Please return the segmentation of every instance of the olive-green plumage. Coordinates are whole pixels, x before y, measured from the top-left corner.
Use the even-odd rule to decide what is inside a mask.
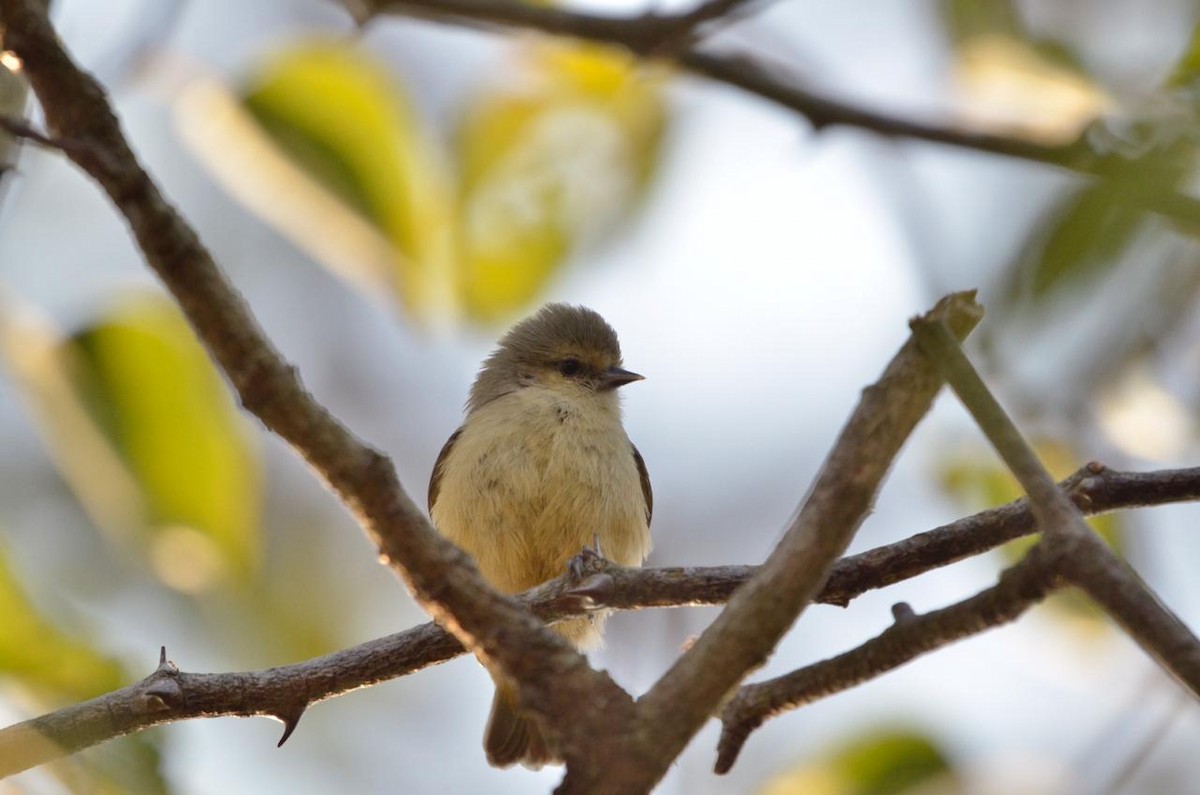
[[[643,460],[624,432],[616,388],[642,378],[621,368],[622,360],[616,334],[600,315],[586,308],[553,303],[511,329],[481,367],[468,399],[466,422],[449,438],[435,465],[429,489],[430,514],[438,530],[473,556],[483,575],[498,589],[515,594],[562,574],[571,558],[598,540],[603,556],[623,565],[641,565],[649,551],[652,493]],[[534,723],[518,713],[513,689],[499,680],[484,742],[489,762],[502,767],[519,762],[533,768],[559,760]],[[600,640],[603,617],[560,622],[553,628],[581,649],[593,646]]]

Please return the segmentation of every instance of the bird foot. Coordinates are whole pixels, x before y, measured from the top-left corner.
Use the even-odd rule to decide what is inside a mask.
[[[580,582],[592,575],[604,572],[608,565],[608,561],[600,554],[598,539],[594,539],[595,547],[584,547],[573,557],[568,561],[567,570],[573,580]]]

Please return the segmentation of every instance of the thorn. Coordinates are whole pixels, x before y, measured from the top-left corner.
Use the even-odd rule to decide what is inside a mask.
[[[277,719],[284,723],[284,730],[280,739],[277,744],[277,747],[282,747],[285,742],[289,739],[297,726],[307,707],[307,702],[304,702],[293,712],[289,714],[276,714]]]
[[[178,668],[175,663],[167,659],[165,645],[160,647],[160,651],[159,662],[157,667],[155,673],[164,673],[171,674],[178,673]]]
[[[898,602],[892,606],[892,613],[895,625],[901,625],[910,621],[916,618],[916,614],[912,607],[906,602]]]

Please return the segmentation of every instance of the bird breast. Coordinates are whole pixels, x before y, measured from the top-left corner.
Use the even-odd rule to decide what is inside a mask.
[[[621,425],[619,404],[614,393],[595,393],[571,399],[545,389],[525,388],[497,399],[471,413],[445,464],[439,499],[433,510],[434,523],[449,538],[473,556],[485,577],[501,590],[517,593],[561,574],[570,558],[598,539],[604,557],[624,565],[640,565],[649,551],[649,535],[641,486],[631,444]]]

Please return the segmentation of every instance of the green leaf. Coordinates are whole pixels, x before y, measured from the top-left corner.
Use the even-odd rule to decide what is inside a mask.
[[[890,795],[903,792],[946,772],[949,768],[946,758],[927,736],[909,730],[884,730],[858,740],[835,755],[832,764],[852,786],[852,791],[857,795]]]
[[[0,671],[27,687],[47,702],[58,703],[84,700],[119,687],[124,678],[118,664],[86,643],[65,633],[36,609],[17,580],[4,550],[0,547]]]
[[[88,403],[144,492],[153,528],[150,556],[156,570],[167,583],[188,592],[212,587],[228,575],[242,581],[256,570],[260,551],[260,471],[247,426],[208,357],[176,309],[163,297],[127,301],[74,339],[87,365],[81,380]]]
[[[640,196],[657,163],[665,116],[660,76],[626,55],[595,47],[544,45],[530,49],[519,77],[479,97],[465,115],[459,134],[458,157],[462,169],[457,230],[459,263],[458,291],[469,317],[486,322],[505,319],[535,300],[575,247],[609,233]]]
[[[1101,177],[1063,199],[1046,217],[1019,255],[1006,289],[1009,301],[1022,297],[1036,303],[1061,292],[1104,277],[1113,269],[1142,226],[1147,214],[1147,200],[1153,195],[1173,190],[1187,173],[1195,157],[1188,143],[1180,141],[1135,159],[1114,156],[1101,168]]]
[[[942,464],[939,477],[943,490],[958,501],[965,510],[977,511],[1000,505],[1020,498],[1025,495],[1015,478],[990,450],[981,450],[975,453],[951,457]],[[1073,471],[1080,459],[1063,441],[1041,438],[1033,443],[1040,460],[1057,480],[1063,479]],[[1125,524],[1119,514],[1105,514],[1087,518],[1086,522],[1115,552],[1122,553],[1125,547]],[[1073,590],[1051,595],[1045,604],[1066,614],[1089,619],[1100,619],[1104,616],[1093,604]],[[998,551],[1008,565],[1021,560],[1038,539],[1034,534],[1005,543]]]
[[[45,709],[90,699],[123,686],[131,679],[119,663],[75,634],[63,631],[56,622],[40,612],[30,599],[9,562],[4,549],[0,546],[0,675],[24,689]],[[160,795],[169,791],[161,770],[161,756],[155,739],[143,735],[119,740],[53,766],[49,771],[70,791],[99,795],[137,793]]]
[[[244,107],[280,147],[313,178],[377,227],[395,249],[393,285],[409,309],[423,309],[439,276],[444,279],[449,240],[450,206],[446,176],[435,153],[431,151],[408,103],[404,88],[385,66],[351,43],[311,41],[281,50],[252,77],[242,99]],[[314,213],[307,223],[319,225],[324,221]],[[295,203],[298,197],[289,195],[285,200]]]
[[[1188,44],[1171,72],[1166,84],[1170,88],[1196,88],[1200,73],[1200,26],[1194,28]]]
[[[772,780],[762,791],[762,795],[901,795],[905,793],[922,791],[928,785],[953,779],[953,772],[945,755],[928,736],[918,731],[901,727],[877,729],[833,749],[814,762],[806,763]]]
[[[88,751],[84,755],[75,757],[70,761],[79,763],[78,771],[69,777],[77,780],[74,791],[91,795],[165,795],[171,791],[162,771],[162,755],[156,740],[152,735],[139,734],[115,740]]]
[[[977,36],[996,34],[1017,37],[1023,36],[1023,27],[1020,16],[1011,0],[941,0],[940,5],[942,22],[953,42],[960,42]]]

